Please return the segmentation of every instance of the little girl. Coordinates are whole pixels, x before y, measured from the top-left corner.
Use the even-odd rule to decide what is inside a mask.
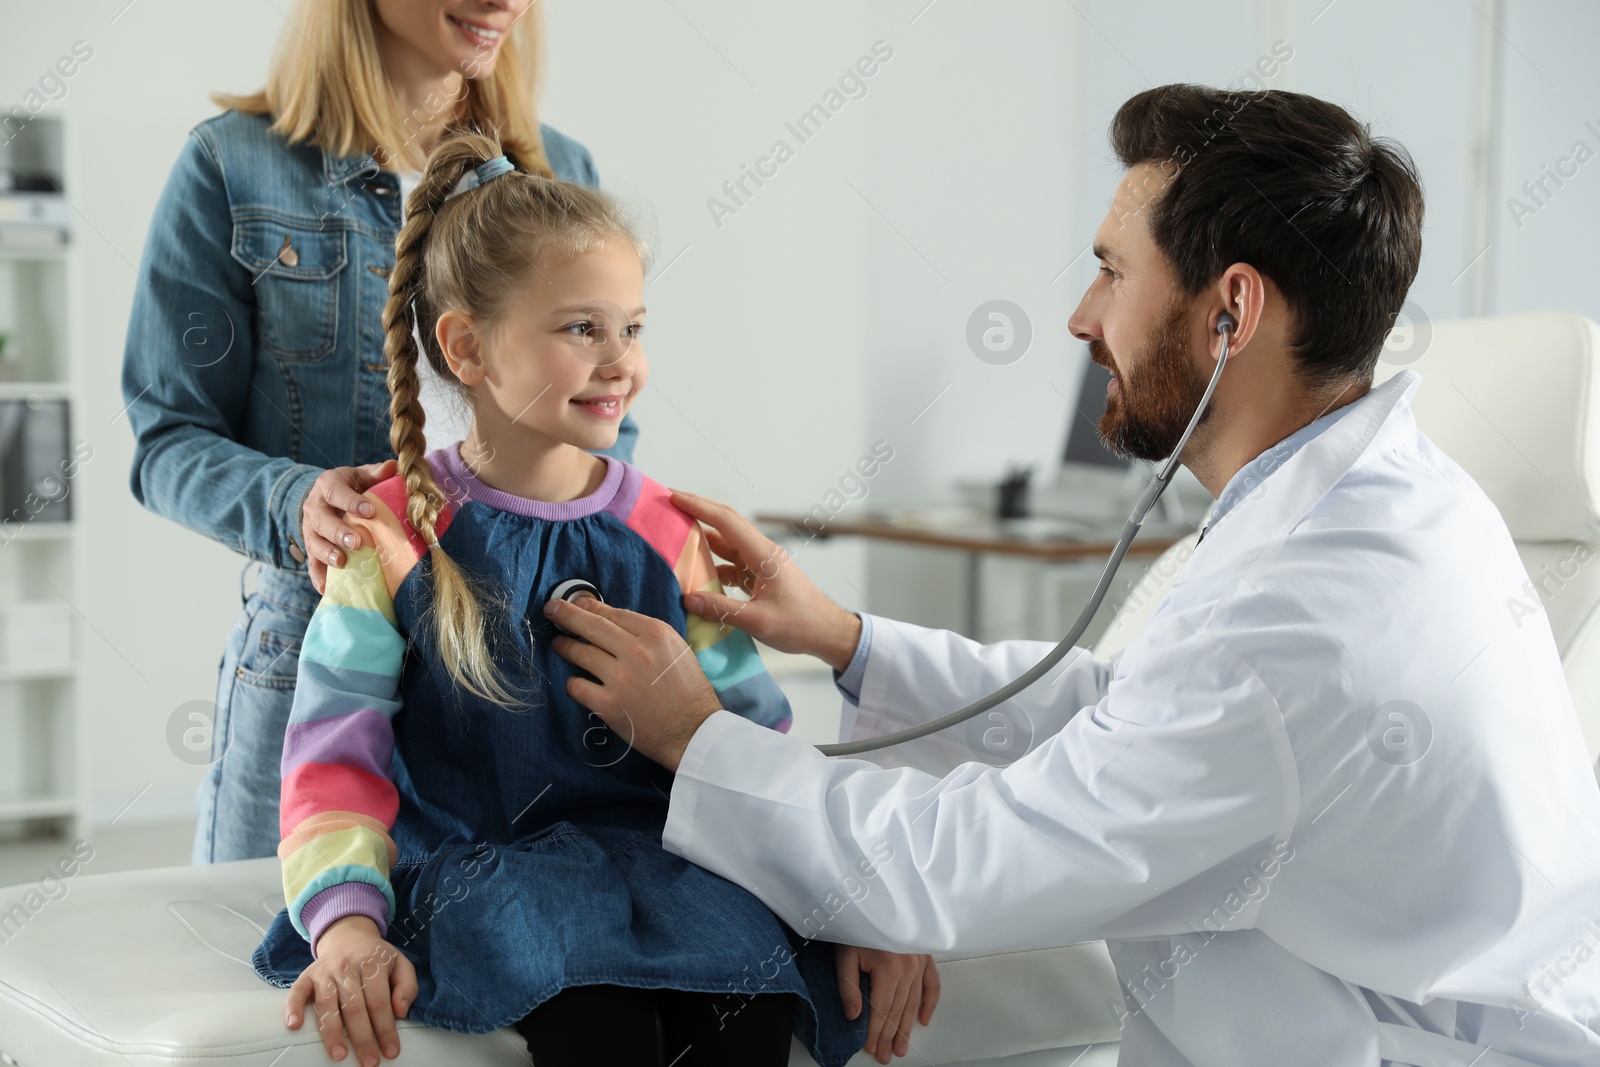
[[[639,336],[644,250],[617,206],[600,192],[516,171],[490,136],[463,131],[440,142],[408,204],[384,313],[393,445],[400,474],[366,493],[372,515],[347,514],[363,543],[329,579],[304,641],[282,759],[281,856],[286,903],[253,957],[258,974],[290,992],[290,1026],[313,997],[328,1048],[342,1056],[344,1028],[353,1047],[398,1054],[391,1016],[476,1034],[514,1024],[538,1067],[566,1064],[786,1064],[793,1032],[823,1067],[838,1067],[863,1046],[869,1012],[845,1018],[831,944],[802,940],[747,891],[661,848],[672,778],[565,694],[574,668],[553,652],[542,606],[567,579],[590,581],[605,601],[669,621],[683,633],[726,708],[780,731],[790,726],[789,708],[745,633],[684,615],[682,592],[721,587],[705,535],[660,486],[616,458],[589,454],[611,444],[648,371]],[[425,453],[414,322],[435,371],[464,385],[474,424],[466,441]]]

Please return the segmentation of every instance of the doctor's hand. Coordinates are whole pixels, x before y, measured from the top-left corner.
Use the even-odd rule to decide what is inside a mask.
[[[401,1054],[394,1018],[405,1016],[419,989],[413,963],[380,936],[376,923],[365,915],[348,915],[331,923],[316,941],[317,956],[291,986],[288,996],[286,1024],[290,1029],[299,1029],[307,1003],[314,1003],[318,1030],[331,1059],[342,1060],[346,1055],[346,1034],[355,1054],[355,1062],[371,1067],[379,1062],[379,1048],[391,1060]]]
[[[735,626],[778,651],[814,655],[842,673],[852,659],[861,630],[861,618],[832,601],[801,572],[784,549],[761,533],[755,526],[731,507],[674,489],[671,499],[674,505],[711,528],[706,535],[713,554],[731,562],[718,565],[718,578],[724,586],[738,587],[751,598],[745,601],[714,593],[694,592],[683,596],[685,610],[713,622]]]
[[[928,1027],[940,995],[940,980],[931,955],[909,955],[835,944],[838,983],[846,1017],[855,1019],[862,1008],[862,997],[858,984],[860,971],[871,975],[871,1016],[864,1050],[883,1064],[889,1063],[891,1055],[906,1056],[910,1047],[910,1035],[916,1021]]]
[[[398,463],[392,460],[356,467],[342,467],[325,470],[313,483],[302,502],[300,512],[302,541],[309,578],[319,593],[325,592],[327,566],[341,567],[346,559],[340,550],[353,551],[361,545],[361,535],[345,521],[345,514],[351,513],[370,518],[375,514],[374,506],[363,498],[366,489],[395,475]]]
[[[545,614],[564,629],[583,637],[582,641],[562,635],[553,639],[551,649],[598,679],[598,683],[575,675],[567,680],[566,693],[597,715],[631,748],[675,772],[691,738],[704,720],[721,708],[721,701],[685,641],[672,626],[662,620],[605,604],[591,597],[574,602],[551,600],[545,606]]]

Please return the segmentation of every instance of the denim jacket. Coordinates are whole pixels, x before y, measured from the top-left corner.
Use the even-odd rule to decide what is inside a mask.
[[[327,468],[377,462],[392,457],[382,315],[401,217],[397,175],[380,169],[371,153],[337,158],[310,144],[289,145],[268,131],[270,118],[229,111],[196,125],[187,138],[158,201],[145,247],[126,340],[121,387],[136,441],[131,473],[131,489],[141,504],[248,557],[292,571],[306,570],[300,531],[300,507],[313,481]],[[593,186],[599,181],[591,156],[582,145],[543,125],[544,148],[557,177]],[[610,453],[631,462],[637,427],[628,416]]]

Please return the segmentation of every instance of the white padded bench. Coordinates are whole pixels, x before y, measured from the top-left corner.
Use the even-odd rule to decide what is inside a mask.
[[[248,962],[270,920],[283,905],[279,860],[270,857],[231,863],[71,877],[59,899],[32,898],[36,912],[25,905],[30,884],[0,889],[0,1062],[28,1067],[222,1067],[325,1067],[338,1061],[328,1059],[311,1020],[290,1031],[283,1022],[286,992],[263,981]],[[1118,1040],[1119,1029],[1109,1001],[1120,996],[1103,942],[1088,942],[1068,947],[940,959],[943,995],[931,1027],[913,1032],[914,1050],[899,1064],[1009,1062],[1019,1067],[1106,1067],[1115,1062],[1115,1044],[1086,1050],[1076,1047]],[[395,1063],[480,1067],[527,1067],[525,1044],[513,1030],[470,1036],[399,1021],[402,1055]],[[796,1041],[790,1067],[814,1067],[814,1062]],[[1059,1055],[1019,1055],[1045,1049],[1063,1049]],[[851,1067],[877,1062],[859,1053]]]

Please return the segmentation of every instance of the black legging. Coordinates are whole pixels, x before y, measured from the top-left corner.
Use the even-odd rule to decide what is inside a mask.
[[[535,1067],[784,1067],[788,1064],[794,1007],[793,994],[740,995],[602,985],[572,986],[554,995],[513,1026],[526,1040]]]

